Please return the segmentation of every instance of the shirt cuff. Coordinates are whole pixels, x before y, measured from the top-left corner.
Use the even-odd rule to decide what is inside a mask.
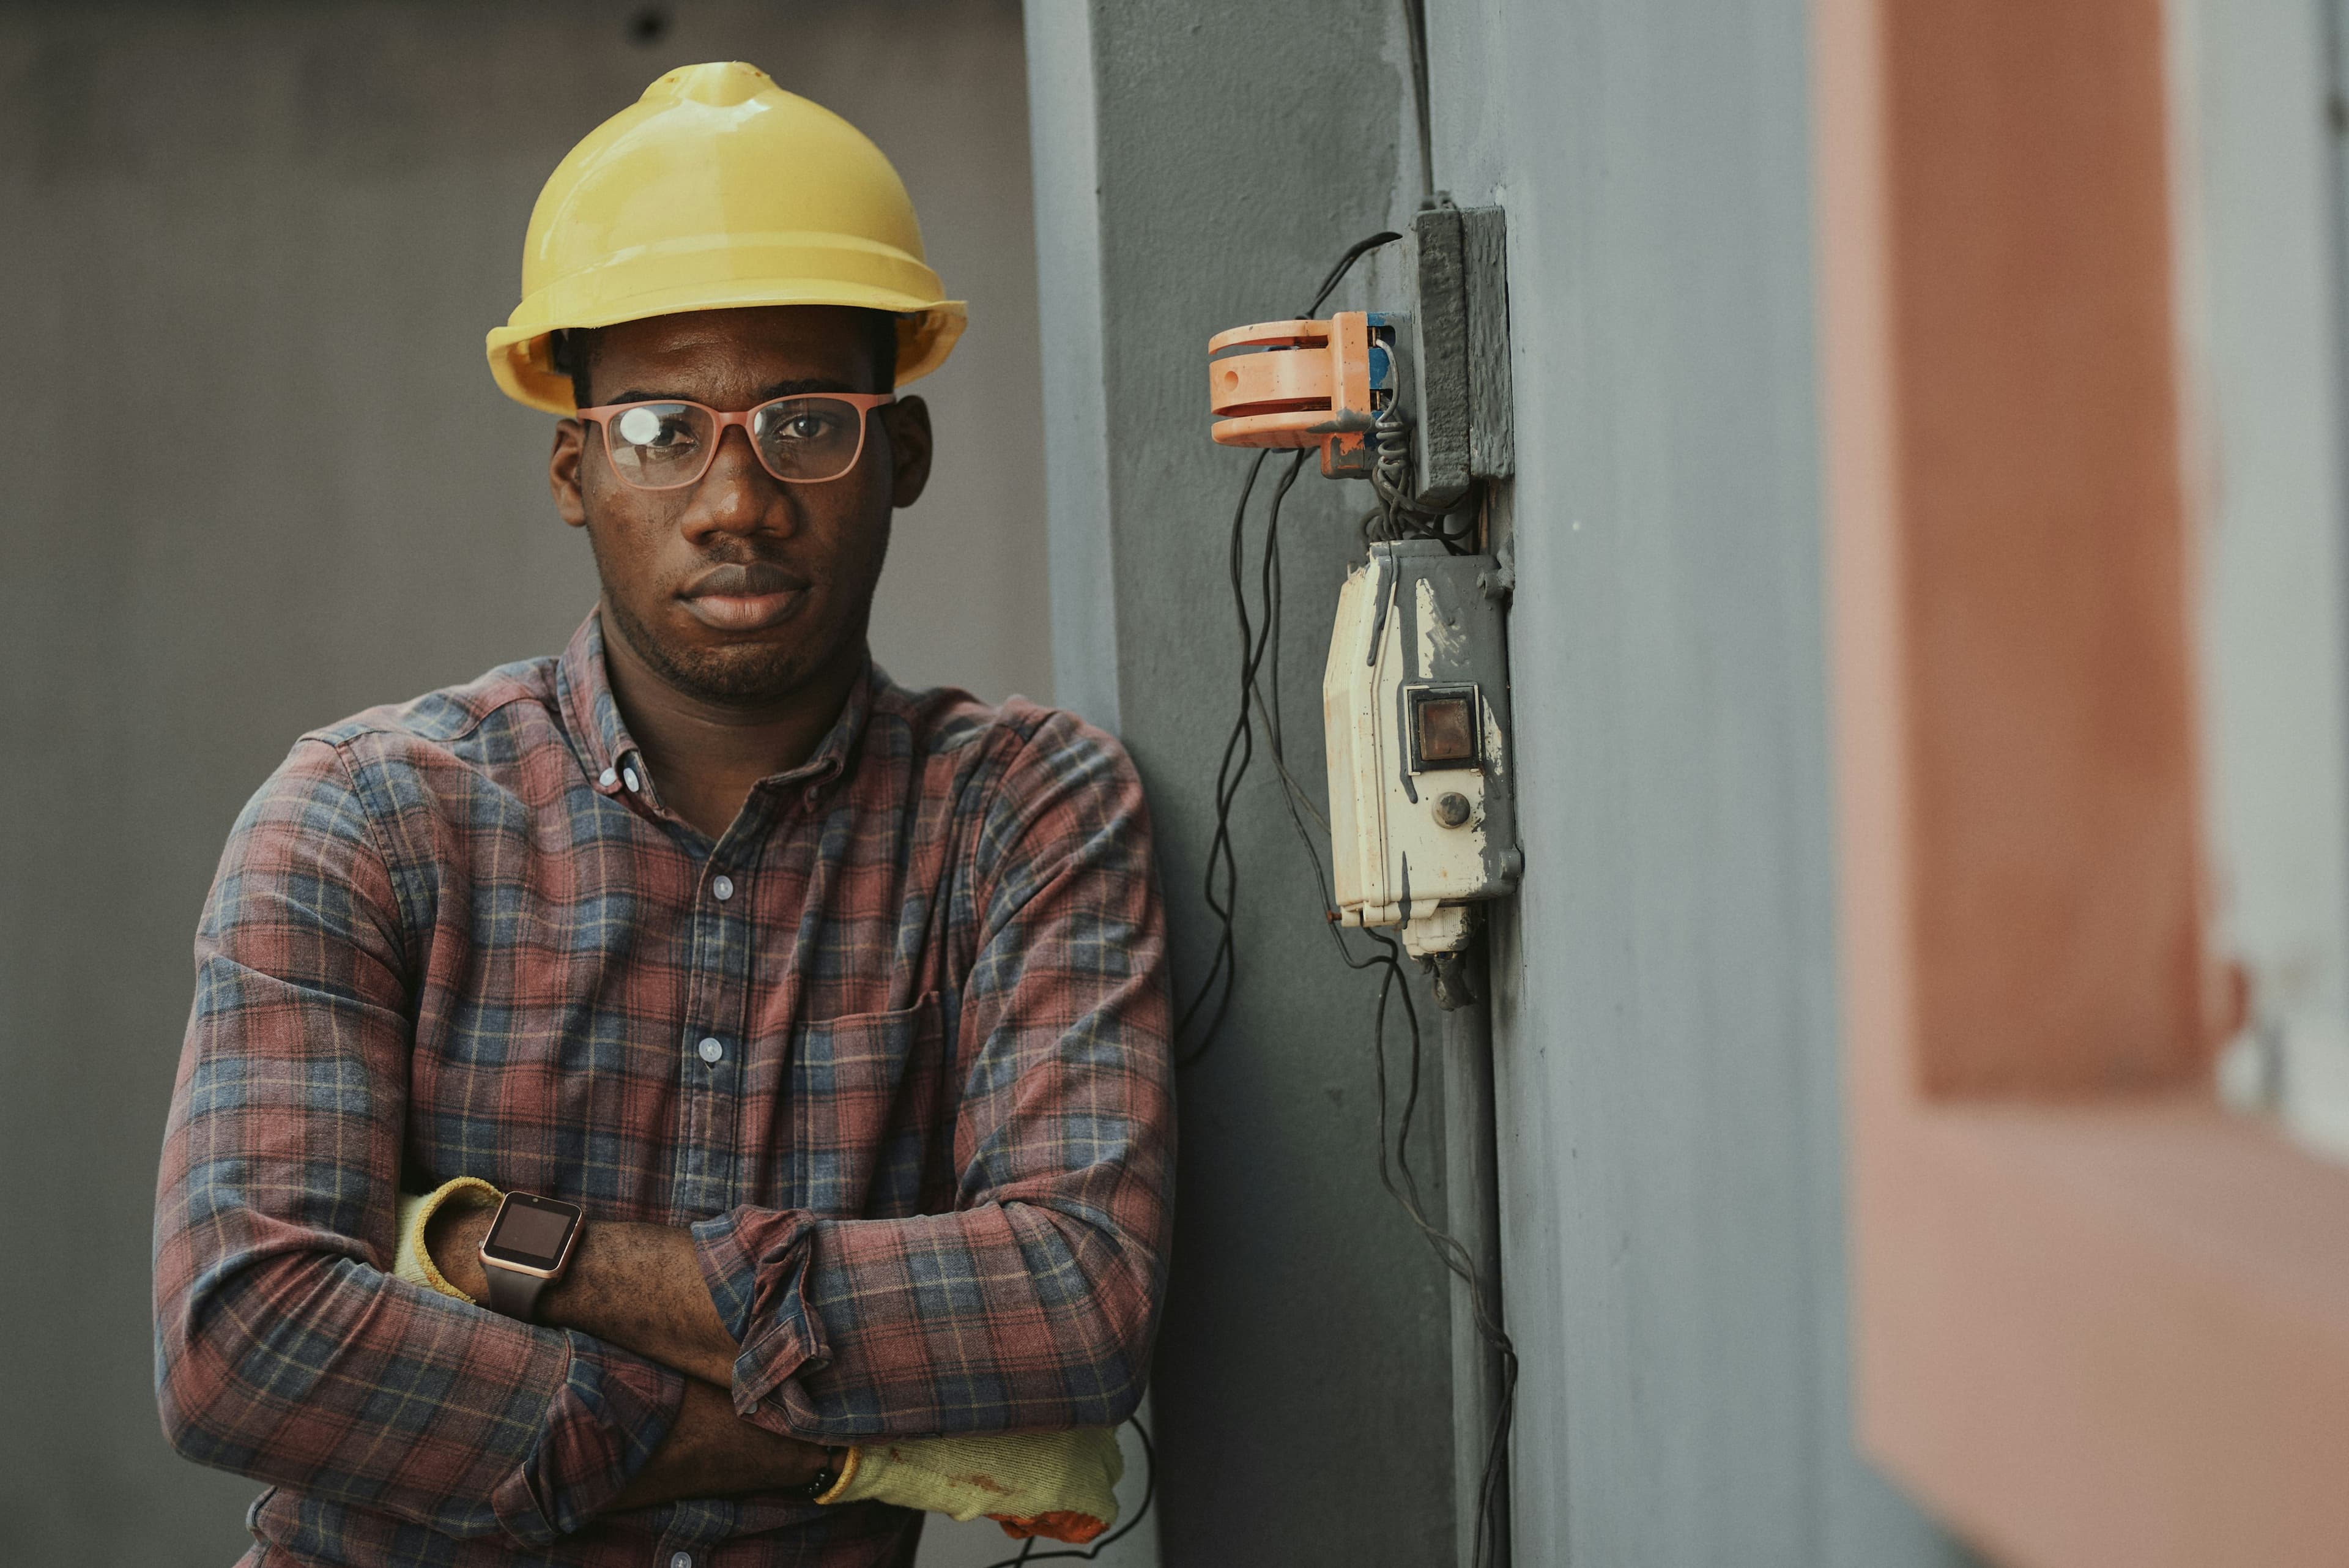
[[[741,1348],[733,1366],[731,1397],[738,1414],[757,1420],[768,1397],[781,1388],[783,1422],[797,1435],[811,1435],[818,1417],[810,1400],[790,1381],[802,1372],[822,1371],[832,1360],[822,1323],[807,1297],[808,1274],[813,1262],[819,1222],[804,1210],[777,1210],[743,1207],[692,1226],[700,1270],[721,1320]]]
[[[542,1547],[583,1527],[615,1499],[648,1461],[674,1422],[683,1397],[685,1379],[681,1374],[579,1334],[564,1331],[570,1354],[564,1384],[549,1406],[543,1427],[530,1453],[493,1492],[491,1503],[505,1532],[524,1544]]]

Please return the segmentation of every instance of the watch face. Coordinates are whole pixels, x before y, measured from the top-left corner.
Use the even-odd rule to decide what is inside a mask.
[[[559,1200],[518,1193],[508,1195],[481,1250],[486,1259],[538,1270],[552,1270],[562,1261],[566,1246],[583,1214],[580,1208]]]

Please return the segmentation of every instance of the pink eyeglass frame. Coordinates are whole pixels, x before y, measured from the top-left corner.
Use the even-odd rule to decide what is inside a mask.
[[[859,394],[841,392],[810,392],[783,395],[740,411],[722,411],[689,400],[671,398],[645,400],[575,410],[575,418],[596,425],[605,436],[606,455],[616,477],[631,488],[648,491],[685,488],[699,483],[713,464],[729,427],[740,427],[759,465],[781,483],[826,483],[850,473],[860,461],[872,410],[896,401],[895,394]],[[777,404],[817,398],[850,404],[859,410],[858,444],[845,465],[838,472],[823,479],[796,478],[775,472],[759,446],[750,421],[760,412]],[[699,468],[688,478],[666,484],[647,484],[629,478],[616,462],[611,417],[638,407],[682,406],[699,410],[716,421],[716,433]]]

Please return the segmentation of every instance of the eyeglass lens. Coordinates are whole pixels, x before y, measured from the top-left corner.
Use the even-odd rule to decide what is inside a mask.
[[[854,466],[862,448],[864,415],[855,405],[818,393],[779,399],[752,410],[749,427],[761,464],[777,479],[789,483],[818,483],[839,477]],[[685,402],[647,402],[627,408],[607,421],[608,448],[616,472],[626,483],[644,488],[667,488],[694,483],[707,470],[716,449],[717,421],[709,410]]]

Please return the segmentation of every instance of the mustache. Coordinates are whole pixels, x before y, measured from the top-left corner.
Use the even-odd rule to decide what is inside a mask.
[[[679,591],[680,597],[696,597],[707,596],[756,596],[803,589],[811,586],[808,579],[774,562],[754,561],[746,563],[721,563],[710,565],[689,579]]]

